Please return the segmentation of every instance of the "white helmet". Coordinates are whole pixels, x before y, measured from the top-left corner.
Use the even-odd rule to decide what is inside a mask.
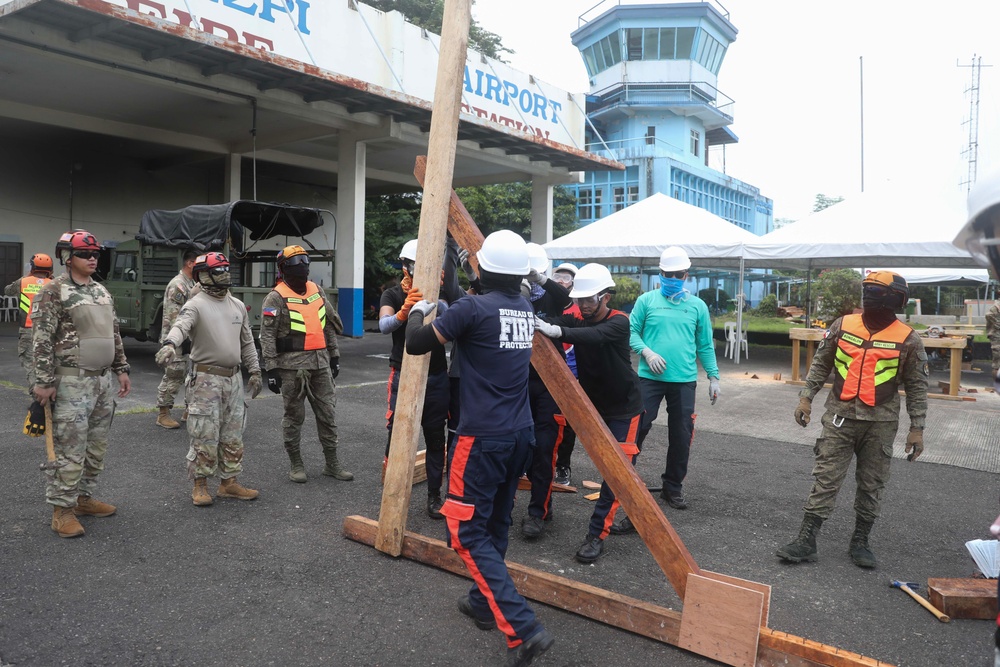
[[[542,246],[533,242],[528,242],[527,245],[530,265],[532,269],[540,273],[547,273],[551,264],[546,252]]]
[[[981,264],[1000,272],[1000,172],[995,172],[976,183],[970,191],[968,201],[968,221],[953,241],[956,246],[966,249]]]
[[[579,269],[575,277],[573,288],[569,296],[573,298],[583,298],[593,296],[607,290],[615,289],[615,284],[610,272],[605,266],[595,263],[588,263]]]
[[[687,254],[682,248],[675,246],[669,246],[661,254],[659,264],[659,270],[666,272],[686,271],[690,268],[691,262]]]
[[[487,236],[476,256],[482,269],[492,273],[516,276],[526,276],[531,270],[527,245],[520,236],[509,230],[500,230]]]
[[[573,264],[564,262],[557,266],[553,271],[553,273],[564,272],[568,273],[575,277],[579,269]]]
[[[404,244],[399,255],[399,259],[408,259],[416,262],[418,245],[418,239],[411,239]]]

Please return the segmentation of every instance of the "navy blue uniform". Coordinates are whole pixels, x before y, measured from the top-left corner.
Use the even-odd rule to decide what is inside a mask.
[[[532,420],[528,399],[528,373],[534,328],[532,307],[520,294],[489,290],[485,295],[462,298],[430,326],[448,340],[457,342],[457,362],[461,366],[460,402],[475,408],[461,411],[455,445],[449,453],[449,489],[442,511],[446,518],[449,544],[464,561],[475,583],[468,595],[474,611],[483,618],[490,612],[513,649],[543,630],[525,599],[517,591],[504,563],[514,498],[520,476],[533,449]],[[436,337],[431,345],[427,336],[416,335],[407,342],[408,353],[424,354],[438,344]],[[411,313],[411,319],[423,321],[420,313]]]
[[[643,411],[638,377],[631,364],[629,340],[630,330],[628,314],[612,309],[602,321],[591,323],[575,315],[565,315],[553,321],[563,327],[562,342],[573,344],[576,357],[578,378],[581,386],[621,446],[623,452],[634,464],[639,452],[636,442],[641,415]],[[588,529],[589,537],[606,538],[620,504],[608,484],[603,482]]]

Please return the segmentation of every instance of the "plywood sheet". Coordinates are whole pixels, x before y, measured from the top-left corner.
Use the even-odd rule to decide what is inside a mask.
[[[678,646],[734,667],[755,667],[758,644],[763,611],[764,595],[760,592],[693,573],[688,576]]]

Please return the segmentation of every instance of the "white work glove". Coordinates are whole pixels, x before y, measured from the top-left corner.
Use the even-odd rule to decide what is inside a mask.
[[[556,325],[553,325],[544,321],[536,316],[535,319],[535,329],[539,331],[544,335],[550,338],[557,339],[562,338],[562,328]]]
[[[161,367],[164,367],[168,364],[176,360],[177,356],[177,351],[175,347],[172,343],[165,343],[156,354],[154,358],[156,364]]]
[[[663,357],[654,352],[651,348],[647,347],[641,351],[642,358],[644,358],[650,369],[654,374],[659,375],[665,371],[666,367],[666,363]]]
[[[541,288],[547,281],[547,277],[543,274],[534,269],[531,269],[526,279],[531,283],[537,283]]]
[[[721,392],[719,382],[719,378],[710,377],[709,380],[709,393],[711,405],[715,405],[716,402]]]
[[[477,278],[477,275],[470,261],[469,262],[470,253],[467,249],[461,248],[458,254],[459,262],[467,276],[470,280]]]
[[[412,306],[411,313],[416,312],[420,313],[425,318],[432,312],[434,311],[437,305],[435,302],[430,302],[426,300],[420,300]]]

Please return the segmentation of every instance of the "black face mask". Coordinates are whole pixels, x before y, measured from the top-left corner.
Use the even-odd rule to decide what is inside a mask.
[[[290,288],[299,293],[304,293],[306,290],[306,283],[308,279],[309,271],[308,265],[302,264],[291,266],[285,267],[282,271],[282,279]]]
[[[900,294],[888,290],[865,288],[862,295],[863,322],[870,331],[879,331],[889,326],[896,319],[895,310],[901,306],[902,299]]]

